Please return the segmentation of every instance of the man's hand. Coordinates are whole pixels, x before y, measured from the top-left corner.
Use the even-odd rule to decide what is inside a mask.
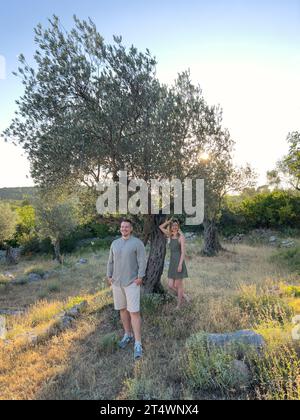
[[[140,286],[144,283],[143,282],[142,278],[137,278],[134,282],[139,286]]]
[[[112,286],[113,280],[112,278],[107,278],[108,285],[111,286]]]

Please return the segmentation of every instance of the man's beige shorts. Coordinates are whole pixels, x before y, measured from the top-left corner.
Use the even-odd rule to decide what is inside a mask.
[[[112,285],[113,296],[114,300],[114,304],[115,310],[127,309],[129,312],[133,313],[140,312],[140,287],[134,282],[129,285],[130,286],[122,287]]]

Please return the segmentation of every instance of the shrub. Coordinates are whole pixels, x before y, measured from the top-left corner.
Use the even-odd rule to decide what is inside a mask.
[[[142,295],[141,304],[141,309],[143,313],[149,315],[158,313],[159,306],[163,304],[164,300],[163,295],[159,294],[147,294],[143,296]]]
[[[61,289],[60,283],[58,282],[54,282],[49,284],[47,289],[50,293],[59,292]]]
[[[29,283],[29,279],[25,277],[21,277],[17,279],[14,282],[15,285],[25,285]]]
[[[36,254],[40,253],[41,250],[40,245],[40,241],[38,237],[30,234],[25,234],[25,233],[17,239],[22,248],[22,255],[27,255]]]
[[[163,389],[163,387],[156,383],[152,378],[148,378],[143,375],[139,375],[139,377],[132,378],[128,379],[124,382],[125,386],[125,398],[129,400],[168,400],[172,399],[172,393],[171,389]]]
[[[282,266],[290,269],[291,272],[296,272],[300,275],[300,247],[296,247],[294,248],[281,250],[276,253],[270,257],[271,262]]]
[[[73,307],[73,306],[81,304],[82,302],[86,300],[84,297],[80,296],[76,296],[74,297],[70,297],[67,302],[64,306],[64,309],[67,310]]]
[[[4,286],[8,285],[11,281],[11,279],[1,274],[0,275],[0,285],[4,285]]]
[[[300,361],[298,356],[292,346],[282,345],[281,346],[271,350],[266,350],[264,354],[252,360],[251,364],[251,368],[254,379],[256,398],[262,400],[300,400]]]
[[[220,226],[223,233],[226,236],[238,233],[246,233],[250,230],[256,228],[271,228],[283,230],[292,229],[293,232],[300,224],[300,197],[296,193],[288,191],[274,191],[270,192],[257,193],[252,196],[227,197],[223,206],[220,222]]]
[[[100,338],[99,345],[98,349],[101,354],[110,354],[114,352],[118,349],[118,337],[116,333],[109,333]]]
[[[293,309],[285,302],[277,296],[264,295],[258,296],[255,294],[248,293],[246,292],[237,297],[237,303],[241,309],[243,311],[248,314],[250,318],[250,322],[255,326],[260,323],[264,323],[270,321],[274,321],[278,322],[283,325],[291,320],[294,314]]]
[[[111,235],[111,230],[109,225],[107,224],[101,223],[97,223],[95,222],[88,225],[91,232],[93,236],[96,236],[100,238],[105,238]]]
[[[296,298],[300,298],[300,286],[285,285],[281,285],[280,288],[281,292],[286,296]]]
[[[212,391],[218,391],[225,395],[231,391],[240,390],[246,383],[242,380],[240,371],[235,368],[235,362],[237,357],[234,351],[230,351],[220,348],[207,345],[206,333],[199,333],[191,336],[187,341],[184,354],[182,367],[183,373],[186,377],[188,384],[195,390],[200,390],[205,392]]]
[[[63,309],[63,305],[59,302],[50,302],[43,300],[30,307],[27,317],[27,325],[34,327],[40,324],[47,322],[51,320]]]
[[[98,240],[91,241],[89,244],[82,246],[81,250],[90,251],[94,251],[105,250],[109,249],[111,244],[111,240],[109,239],[96,239]]]
[[[43,267],[37,266],[35,267],[31,267],[25,270],[24,273],[25,275],[36,274],[40,275],[42,277],[44,276],[46,272]]]

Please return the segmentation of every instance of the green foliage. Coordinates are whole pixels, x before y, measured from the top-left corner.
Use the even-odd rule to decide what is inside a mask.
[[[0,188],[0,200],[11,201],[17,201],[19,202],[23,200],[27,200],[28,198],[33,196],[37,189],[36,187],[22,187],[18,188]]]
[[[110,333],[105,335],[100,338],[99,343],[98,351],[102,354],[110,354],[114,352],[118,349],[118,341],[119,341],[118,337],[116,333]]]
[[[299,226],[300,220],[300,197],[285,191],[275,191],[271,193],[260,194],[250,199],[243,200],[241,204],[241,208],[245,216],[247,223],[252,227],[259,227],[274,228],[284,226]]]
[[[84,300],[85,302],[85,298],[81,296],[76,296],[68,299],[67,303],[64,305],[64,309],[67,310],[73,307],[73,306],[81,304]]]
[[[29,275],[33,273],[37,274],[43,277],[45,275],[45,271],[43,267],[37,266],[35,267],[31,267],[26,269],[24,273],[25,275]]]
[[[110,235],[111,235],[111,230],[109,225],[102,223],[92,223],[88,225],[88,226],[91,231],[92,234],[100,238],[104,238]]]
[[[270,257],[271,262],[272,262],[281,266],[289,268],[291,272],[296,272],[300,275],[300,247],[294,247],[296,248],[284,249],[280,250]]]
[[[56,281],[57,282],[53,282],[49,284],[47,288],[48,292],[52,293],[59,292],[60,292],[61,288],[61,287],[60,283]]]
[[[263,323],[273,321],[277,322],[283,325],[291,321],[294,314],[293,309],[285,302],[277,296],[267,295],[264,294],[260,296],[255,293],[248,292],[244,292],[238,297],[236,301],[242,311],[249,315],[251,324],[254,326],[258,325],[259,323]]]
[[[27,255],[43,253],[49,253],[51,250],[51,244],[49,240],[49,246],[45,250],[44,243],[34,234],[23,234],[21,238],[17,239],[20,246],[22,246],[22,255]]]
[[[5,203],[0,203],[0,243],[4,243],[6,241],[11,240],[15,232],[16,226],[16,216],[15,212],[13,212],[9,204]]]
[[[51,321],[54,317],[60,313],[63,307],[60,302],[48,302],[47,300],[43,300],[38,302],[31,306],[28,312],[27,318],[27,322],[31,327],[35,327],[38,325]]]
[[[40,202],[37,205],[37,212],[39,227],[39,233],[43,238],[49,237],[53,243],[57,240],[61,240],[67,235],[74,231],[77,225],[76,212],[74,204],[70,201],[53,201],[42,198]]]
[[[206,333],[199,333],[193,335],[187,340],[183,360],[182,368],[188,382],[191,387],[196,390],[207,391],[218,391],[224,394],[227,394],[235,390],[239,390],[241,387],[241,374],[234,368],[234,360],[236,360],[236,355],[232,352],[219,348],[213,347],[209,348],[207,344]]]
[[[261,355],[252,360],[251,366],[255,387],[256,399],[265,400],[295,400],[299,401],[300,397],[300,360],[294,348],[287,345],[282,345],[274,349],[268,349]]]
[[[288,297],[299,298],[300,298],[300,286],[286,285],[281,285],[280,289],[283,294]]]
[[[225,235],[240,233],[245,233],[254,228],[272,228],[276,229],[293,228],[299,227],[300,223],[300,195],[287,191],[275,191],[271,192],[257,194],[243,198],[243,196],[237,197],[227,197],[224,205],[222,209],[222,214],[220,222],[220,226]]]
[[[241,210],[241,200],[237,200],[236,197],[226,197],[223,204],[221,211],[221,215],[219,224],[222,234],[227,237],[228,236],[234,235],[238,233],[246,233],[247,231],[246,219],[244,215]]]
[[[17,279],[16,279],[14,283],[16,285],[25,285],[29,283],[29,281],[28,277],[21,277]]]
[[[124,393],[126,397],[126,399],[131,400],[170,400],[172,397],[172,393],[170,389],[165,389],[152,378],[150,378],[143,374],[138,373],[136,377],[127,379],[124,383],[125,387]]]
[[[7,277],[2,274],[0,274],[0,285],[4,285],[4,286],[8,285],[11,281],[11,279]]]
[[[81,249],[85,251],[93,251],[93,252],[101,250],[108,250],[110,247],[112,241],[110,240],[112,239],[99,239],[92,241],[88,244],[83,246]]]
[[[162,295],[160,294],[147,294],[143,296],[142,295],[141,304],[141,309],[144,314],[151,315],[158,315],[160,306],[164,303],[164,299]]]
[[[18,207],[16,210],[17,215],[18,219],[17,220],[18,228],[20,233],[25,233],[29,234],[30,233],[35,229],[36,223],[35,211],[34,207],[30,205],[25,205],[27,206]]]
[[[35,210],[33,206],[29,205],[24,205],[16,208],[17,220],[16,232],[14,238],[17,244],[26,247],[29,253],[30,248],[37,249],[37,244],[34,244],[35,241],[38,242],[36,230],[36,219]]]

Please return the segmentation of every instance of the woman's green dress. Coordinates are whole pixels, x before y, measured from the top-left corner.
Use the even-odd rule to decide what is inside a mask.
[[[171,252],[169,268],[168,273],[168,278],[176,280],[176,279],[180,279],[187,278],[188,274],[186,266],[185,261],[183,261],[182,268],[182,272],[178,272],[178,266],[180,261],[181,253],[181,245],[176,237],[175,239],[171,238],[170,240],[170,250]]]

